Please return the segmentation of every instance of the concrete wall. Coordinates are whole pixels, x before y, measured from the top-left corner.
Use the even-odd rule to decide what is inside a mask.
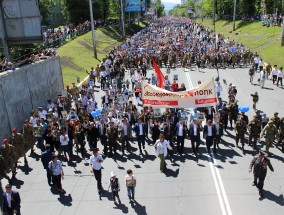
[[[17,127],[21,130],[25,119],[29,118],[31,110],[40,106],[46,107],[47,99],[56,99],[58,94],[61,94],[64,87],[59,57],[53,57],[53,58],[31,65],[29,65],[12,72],[7,72],[3,74],[0,74],[0,118],[1,122],[0,139],[0,144],[4,138],[10,137],[11,128]]]

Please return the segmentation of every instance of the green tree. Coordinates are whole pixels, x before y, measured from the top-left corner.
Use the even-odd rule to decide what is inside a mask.
[[[54,7],[55,6],[55,2],[52,0],[40,0],[39,3],[39,7],[42,19],[42,24],[45,25],[49,25],[50,23],[50,18],[51,12],[50,8]]]

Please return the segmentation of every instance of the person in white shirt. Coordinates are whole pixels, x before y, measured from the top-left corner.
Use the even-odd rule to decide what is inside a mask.
[[[130,169],[127,170],[127,175],[125,177],[125,182],[127,189],[127,191],[130,203],[133,201],[135,201],[135,192],[136,182],[136,178],[133,174],[133,171]]]
[[[221,87],[220,82],[218,82],[216,89],[218,99],[221,95],[222,89],[222,85]]]
[[[51,100],[47,100],[48,104],[47,105],[47,110],[53,109],[54,107],[54,103],[51,102]]]
[[[159,138],[154,145],[154,148],[155,146],[157,156],[160,158],[160,171],[163,172],[164,172],[166,165],[165,160],[166,155],[167,157],[167,149],[172,150],[172,148],[168,142],[167,139],[166,141],[163,134],[160,134]]]
[[[266,78],[266,71],[265,70],[261,70],[259,80],[261,81],[259,82],[261,87],[262,87],[263,89],[264,85]]]
[[[44,111],[42,107],[38,107],[38,112],[39,118],[46,120],[47,111],[45,109]]]
[[[263,69],[264,63],[262,59],[260,59],[259,64],[259,68],[261,72]]]
[[[283,79],[283,69],[281,66],[280,69],[278,72],[277,86],[278,86],[280,81],[281,87],[282,89],[283,85],[282,83]]]
[[[61,151],[63,151],[65,159],[69,161],[70,157],[68,150],[68,146],[69,140],[68,134],[65,133],[67,132],[63,130],[61,135],[60,136],[60,147]],[[68,153],[68,157],[67,159],[67,155]]]
[[[98,148],[94,148],[93,150],[93,154],[94,155],[90,156],[89,163],[89,168],[91,173],[94,173],[95,178],[97,182],[97,186],[98,192],[101,199],[101,192],[103,189],[101,181],[102,177],[102,173],[101,171],[102,165],[100,164],[104,161],[103,160],[102,156],[98,153],[99,149]]]
[[[259,59],[257,55],[254,57],[254,63],[255,71],[257,71],[259,64]]]
[[[274,65],[274,67],[272,71],[272,78],[273,84],[276,82],[278,73],[277,65]]]

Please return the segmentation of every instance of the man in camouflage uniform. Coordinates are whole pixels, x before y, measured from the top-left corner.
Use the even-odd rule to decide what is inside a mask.
[[[113,122],[110,122],[110,127],[108,127],[106,131],[106,135],[108,140],[108,144],[110,152],[110,157],[112,157],[114,151],[114,154],[117,154],[116,149],[117,151],[117,147],[118,131],[116,127],[115,127]]]
[[[279,129],[280,125],[280,118],[278,116],[278,112],[276,112],[274,113],[274,117],[272,117],[272,119],[270,120],[272,120],[274,125],[276,126],[277,130]]]
[[[24,121],[25,125],[24,123],[23,130],[23,137],[25,142],[28,146],[28,149],[31,149],[30,156],[33,154],[34,150],[34,145],[35,141],[33,127],[29,122],[28,118],[27,120]]]
[[[261,132],[260,136],[260,140],[262,138],[265,132],[266,132],[266,152],[269,156],[269,149],[272,145],[273,142],[276,136],[278,139],[278,131],[276,127],[273,122],[273,121],[270,120],[268,123],[269,124],[265,126]]]
[[[254,116],[252,120],[250,121],[248,125],[249,135],[249,144],[251,147],[252,143],[252,139],[253,141],[253,149],[256,150],[256,147],[257,141],[259,137],[261,130],[261,125],[257,118],[257,116]]]
[[[237,121],[235,126],[236,136],[236,145],[238,148],[238,145],[239,139],[242,145],[242,149],[244,152],[244,143],[246,128],[246,124],[243,119],[243,117],[240,117],[238,121]]]
[[[16,157],[15,148],[14,146],[10,144],[8,139],[4,139],[3,142],[2,146],[1,144],[1,149],[2,155],[4,159],[4,165],[7,171],[11,170],[12,172],[12,179],[15,178],[16,173],[16,169],[15,169],[14,165],[16,161]]]
[[[283,117],[280,122],[279,133],[279,137],[278,144],[282,144],[282,151],[284,154],[284,143],[282,142],[284,139],[284,117]]]
[[[12,131],[12,142],[16,150],[17,157],[16,161],[15,166],[17,166],[17,163],[18,159],[24,156],[24,161],[26,165],[27,163],[27,161],[25,153],[25,141],[22,135],[23,134],[17,133],[17,129],[15,127]]]
[[[1,151],[0,154],[0,177],[6,178],[8,180],[9,184],[12,184],[10,177],[6,174],[6,170],[5,161],[4,157],[1,155]]]

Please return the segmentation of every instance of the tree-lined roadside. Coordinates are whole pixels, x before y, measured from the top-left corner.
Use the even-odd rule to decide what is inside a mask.
[[[280,47],[281,39],[281,33],[282,29],[279,27],[263,27],[260,22],[256,22],[238,21],[236,23],[236,31],[232,31],[232,25],[233,27],[232,21],[222,20],[216,21],[216,32],[222,34],[226,37],[229,37],[234,40],[245,45],[255,52],[256,52],[262,57],[265,62],[273,64],[277,64],[278,66],[282,66],[284,61],[284,47]],[[197,19],[196,22],[201,24],[206,27],[213,29],[212,19],[205,19],[202,21],[201,19]]]

